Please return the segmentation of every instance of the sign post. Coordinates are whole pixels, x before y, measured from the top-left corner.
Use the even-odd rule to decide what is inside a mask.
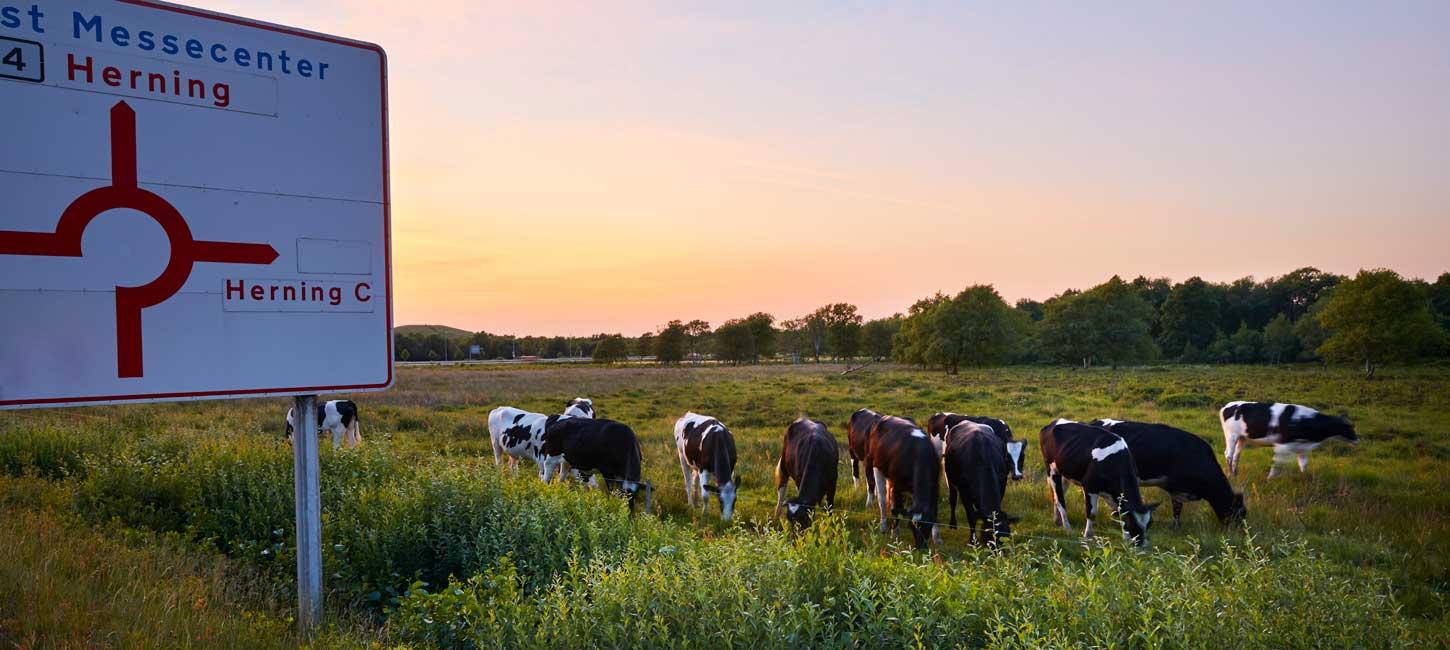
[[[293,439],[295,508],[297,550],[298,630],[305,635],[322,619],[321,513],[317,418],[318,401],[315,395],[295,396],[295,411],[297,419]]]
[[[0,20],[0,111],[8,127],[0,153],[0,409],[295,395],[294,440],[299,626],[304,632],[318,623],[322,614],[320,497],[317,428],[318,393],[384,391],[393,382],[386,56],[378,45],[151,0],[34,0]]]

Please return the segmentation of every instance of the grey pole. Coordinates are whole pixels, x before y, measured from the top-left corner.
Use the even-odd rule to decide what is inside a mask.
[[[322,574],[319,463],[317,420],[317,397],[313,395],[295,396],[295,411],[297,419],[293,438],[296,516],[298,611],[298,630],[305,636],[322,618]]]

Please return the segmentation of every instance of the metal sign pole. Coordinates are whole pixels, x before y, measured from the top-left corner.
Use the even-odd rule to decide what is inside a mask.
[[[317,418],[317,398],[314,394],[294,397],[296,418],[293,437],[296,516],[298,608],[298,630],[305,636],[322,618],[322,580],[320,494]]]

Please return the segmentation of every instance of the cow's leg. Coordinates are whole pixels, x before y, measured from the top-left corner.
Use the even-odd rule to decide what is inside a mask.
[[[496,436],[491,436],[491,445],[496,467],[502,463],[500,442]]]
[[[869,507],[874,497],[879,503],[878,485],[881,479],[876,474],[875,469],[869,459],[863,461],[865,478],[867,485],[867,489],[865,505]]]
[[[1306,474],[1309,457],[1308,452],[1304,452],[1297,455],[1298,466],[1301,472]]]
[[[679,456],[682,473],[684,486],[686,493],[688,505],[694,507],[694,486],[692,478],[692,473],[686,458],[682,455]]]
[[[335,450],[342,446],[344,430],[336,426],[331,428],[333,447]]]
[[[1173,526],[1176,530],[1181,527],[1181,514],[1183,509],[1184,503],[1183,499],[1176,494],[1171,495],[1173,514]]]
[[[706,488],[709,479],[707,471],[699,471],[696,473],[697,479],[697,485],[701,501],[700,507],[702,516],[707,512],[710,499],[710,493]]]
[[[857,459],[851,457],[850,462],[852,474],[853,490],[859,488],[859,480],[858,475],[860,463]]]
[[[868,481],[868,487],[875,492],[880,518],[880,531],[885,534],[887,527],[888,511],[889,507],[887,499],[888,482],[879,469],[873,468],[869,470],[874,473],[868,476],[874,480]],[[870,496],[871,492],[868,490],[868,506]]]
[[[1287,461],[1292,454],[1289,452],[1278,447],[1275,447],[1274,454],[1268,478],[1273,479],[1278,473],[1278,468],[1281,463]]]
[[[773,517],[778,520],[781,515],[781,511],[784,505],[786,490],[785,488],[787,480],[782,467],[782,461],[778,460],[775,473],[777,499]]]
[[[1054,509],[1054,522],[1062,525],[1064,529],[1070,532],[1071,528],[1068,520],[1065,500],[1063,479],[1054,466],[1050,468],[1048,478],[1049,485],[1052,493]]]
[[[1083,488],[1086,502],[1086,520],[1084,534],[1084,538],[1090,538],[1092,535],[1094,520],[1096,510],[1097,496],[1088,491],[1086,487]]]
[[[950,517],[949,522],[951,527],[956,528],[957,522],[955,511],[957,505],[958,495],[958,491],[955,485],[948,479],[949,497],[949,505]],[[968,505],[966,509],[969,517],[971,511]]]

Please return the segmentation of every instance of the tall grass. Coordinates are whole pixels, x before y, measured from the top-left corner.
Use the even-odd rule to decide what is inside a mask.
[[[1450,444],[1440,424],[1450,409],[1450,371],[1438,367],[1389,373],[1369,384],[1347,371],[1306,368],[989,369],[952,376],[879,366],[843,377],[834,368],[566,369],[530,370],[402,369],[397,392],[359,397],[365,442],[360,450],[322,450],[325,576],[332,606],[384,621],[388,642],[433,646],[887,646],[1178,646],[1375,647],[1450,641],[1450,474]],[[1332,445],[1314,453],[1310,474],[1265,481],[1269,452],[1249,450],[1236,487],[1247,491],[1252,535],[1221,527],[1202,504],[1188,506],[1182,531],[1154,526],[1150,553],[1128,552],[1110,538],[1086,546],[1051,525],[1039,454],[1029,449],[1026,481],[1009,486],[1005,508],[1021,518],[1018,542],[1002,553],[979,553],[955,530],[931,556],[904,553],[880,535],[842,465],[837,518],[799,537],[777,533],[768,519],[775,500],[771,477],[783,424],[803,413],[825,420],[842,441],[846,416],[861,405],[920,418],[938,409],[1003,416],[1034,447],[1037,426],[1055,417],[1159,420],[1198,433],[1222,450],[1214,406],[1238,398],[1293,400],[1354,418],[1364,441],[1357,449]],[[226,572],[245,571],[283,612],[291,601],[294,565],[291,452],[280,436],[282,399],[0,414],[0,474],[27,478],[0,484],[0,507],[68,512],[114,537],[138,530],[224,553]],[[555,412],[575,394],[594,397],[602,415],[630,423],[639,435],[659,517],[630,516],[618,499],[569,487],[540,485],[527,470],[515,477],[494,468],[483,422],[494,404]],[[687,409],[721,417],[735,432],[743,481],[733,525],[686,507],[670,432],[672,421]],[[44,558],[32,553],[15,557],[33,573]],[[73,562],[85,554],[72,545],[54,550]],[[1081,531],[1081,500],[1069,515]]]

